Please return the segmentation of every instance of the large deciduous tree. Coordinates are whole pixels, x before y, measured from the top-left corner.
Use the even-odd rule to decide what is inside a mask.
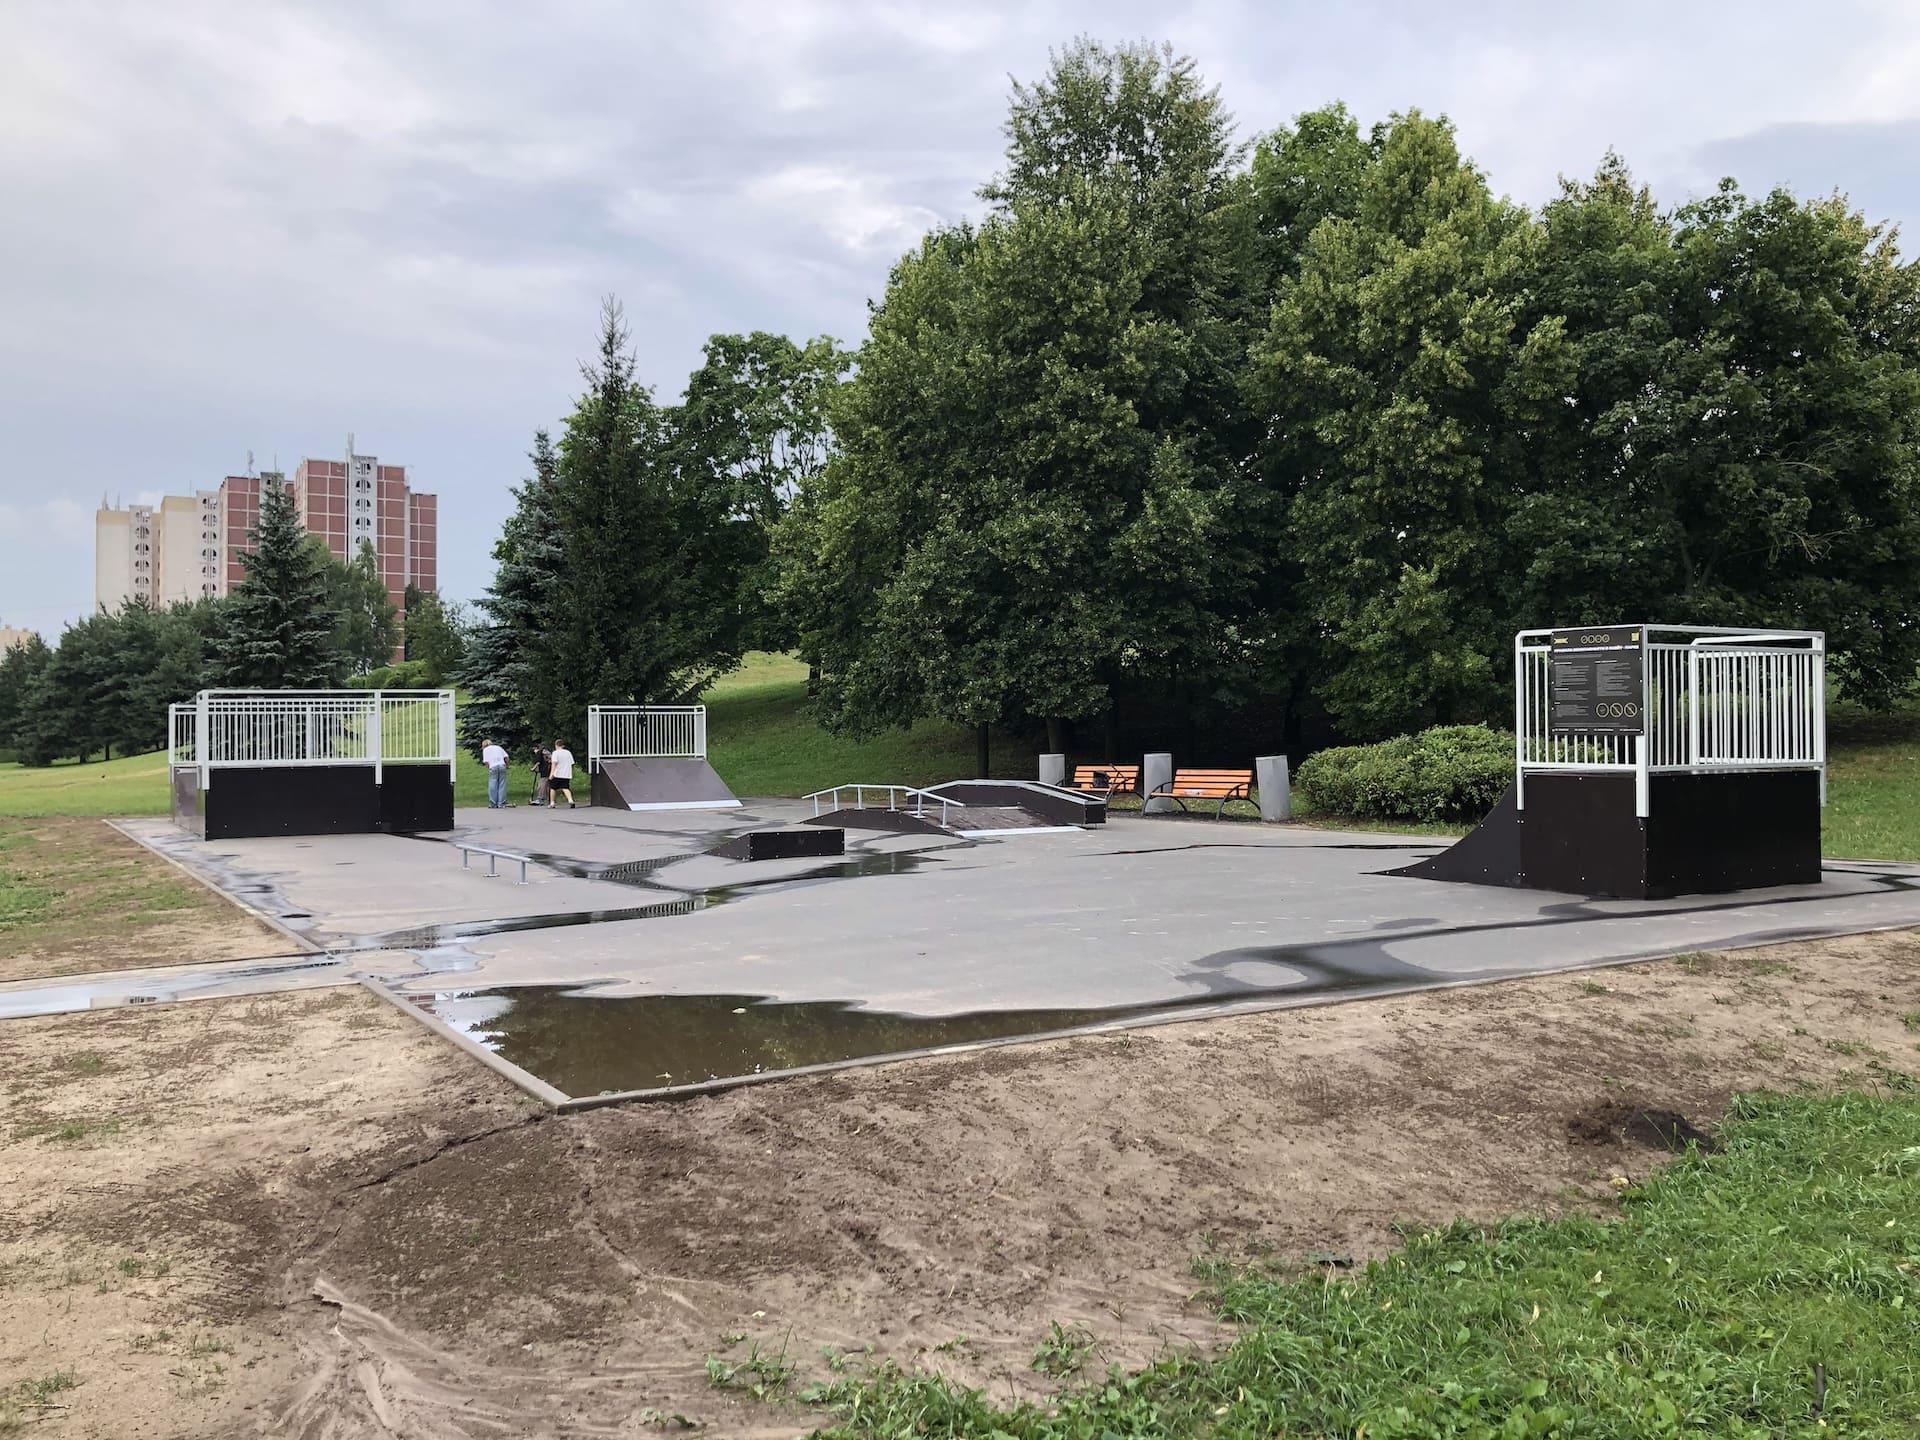
[[[1524,472],[1524,428],[1562,362],[1555,323],[1521,326],[1535,232],[1525,211],[1493,197],[1480,173],[1459,155],[1450,126],[1410,112],[1375,133],[1367,166],[1351,188],[1351,214],[1329,213],[1317,221],[1278,290],[1268,328],[1256,351],[1250,385],[1267,418],[1260,462],[1269,485],[1288,498],[1287,548],[1300,569],[1291,605],[1309,661],[1311,683],[1344,730],[1361,737],[1496,712],[1504,678],[1493,663],[1510,608],[1505,524]],[[1353,153],[1334,127],[1333,154]]]
[[[728,491],[731,518],[748,522],[734,605],[743,648],[785,649],[796,641],[791,619],[769,599],[774,586],[771,538],[796,496],[821,473],[832,444],[825,406],[851,359],[825,336],[802,345],[783,335],[755,332],[745,335],[715,335],[705,344],[703,364],[689,379],[684,400],[671,414],[674,460],[685,481]]]
[[[1234,455],[1248,435],[1234,397],[1245,344],[1239,313],[1250,232],[1226,112],[1185,61],[1148,46],[1108,49],[1083,41],[1057,57],[1044,83],[1015,89],[1005,172],[982,192],[994,208],[982,225],[938,232],[896,267],[850,379],[830,411],[837,454],[799,504],[782,546],[791,560],[784,593],[798,614],[804,653],[818,665],[821,716],[834,727],[862,732],[931,715],[965,723],[1086,717],[1105,712],[1122,680],[1222,679],[1243,662],[1245,639],[1227,619],[1256,567]]]
[[[381,572],[378,554],[370,541],[362,539],[355,553],[345,563],[336,560],[321,547],[340,620],[337,642],[353,674],[363,674],[391,663],[400,643],[401,617]],[[309,537],[317,547],[322,542]]]
[[[1530,305],[1544,322],[1562,325],[1569,362],[1551,424],[1533,432],[1543,460],[1514,516],[1514,572],[1524,612],[1573,623],[1623,618],[1718,624],[1768,624],[1825,630],[1850,695],[1878,706],[1910,686],[1920,661],[1920,465],[1920,276],[1899,261],[1890,237],[1836,199],[1802,202],[1781,191],[1750,201],[1728,182],[1714,195],[1664,216],[1611,157],[1590,184],[1570,185],[1543,211],[1544,242],[1534,272]]]

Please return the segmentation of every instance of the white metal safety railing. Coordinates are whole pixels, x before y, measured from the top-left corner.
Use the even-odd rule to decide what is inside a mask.
[[[801,798],[812,802],[814,816],[845,808],[861,809],[878,808],[910,814],[918,818],[926,818],[930,810],[937,808],[941,825],[949,824],[950,808],[966,808],[964,803],[928,791],[904,785],[850,782],[809,794]],[[885,803],[869,806],[867,798],[869,792]],[[850,793],[853,799],[850,807],[843,797]]]
[[[702,705],[594,706],[588,708],[588,767],[595,770],[602,760],[646,758],[682,758],[705,759],[707,751],[706,707]]]
[[[451,779],[455,768],[454,696],[449,690],[362,691],[358,690],[238,690],[201,692],[194,700],[169,706],[169,767],[198,769],[204,786],[214,769],[333,765],[371,765],[378,779],[385,764],[446,764]]]
[[[1824,645],[1823,632],[1642,625],[1643,729],[1640,733],[1553,729],[1551,630],[1521,631],[1515,643],[1516,779],[1523,808],[1525,774],[1554,771],[1633,773],[1637,780],[1637,814],[1647,814],[1648,777],[1654,773],[1773,769],[1818,769],[1824,803],[1826,767]]]

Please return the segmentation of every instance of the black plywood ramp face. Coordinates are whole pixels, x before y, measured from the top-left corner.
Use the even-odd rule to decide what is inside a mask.
[[[747,832],[716,847],[708,853],[726,858],[748,861],[758,861],[841,855],[844,851],[844,829],[804,826],[799,827]]]
[[[1443,853],[1390,873],[1417,878],[1537,889],[1585,896],[1649,899],[1820,882],[1820,809],[1818,772],[1807,770],[1652,775],[1649,786],[1649,818],[1636,817],[1632,775],[1532,774],[1525,780],[1525,810],[1517,808],[1511,786],[1480,826]]]

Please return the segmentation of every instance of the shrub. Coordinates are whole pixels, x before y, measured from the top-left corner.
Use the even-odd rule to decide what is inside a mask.
[[[1513,776],[1514,736],[1482,726],[1447,726],[1368,745],[1331,748],[1304,761],[1297,776],[1301,790],[1317,811],[1368,819],[1428,822],[1476,821],[1489,812]]]
[[[349,688],[374,689],[404,689],[433,688],[428,684],[426,664],[420,661],[405,661],[376,668],[362,675],[350,678],[346,683]]]

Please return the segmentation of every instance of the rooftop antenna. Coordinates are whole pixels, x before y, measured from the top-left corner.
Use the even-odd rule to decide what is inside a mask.
[[[247,458],[246,475],[251,478],[256,476],[255,459],[254,453],[250,448],[247,453]]]

